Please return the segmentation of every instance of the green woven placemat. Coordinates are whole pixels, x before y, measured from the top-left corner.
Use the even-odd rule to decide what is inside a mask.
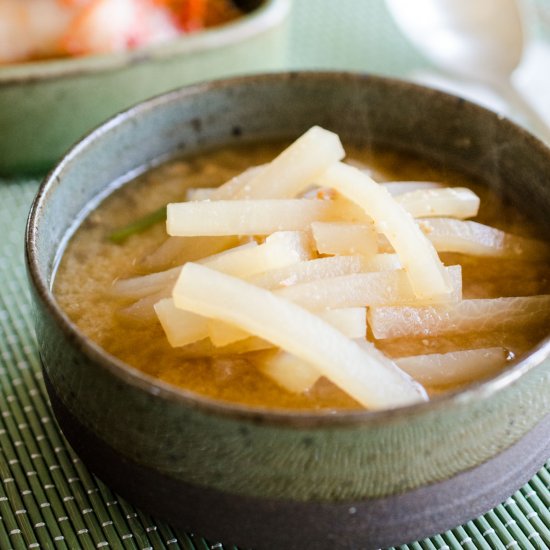
[[[68,446],[56,425],[50,410],[42,379],[32,323],[32,315],[23,258],[23,233],[27,213],[38,183],[30,180],[0,181],[0,532],[0,550],[32,548],[69,548],[188,549],[231,548],[218,543],[211,544],[198,536],[177,531],[129,505],[91,475]],[[295,0],[292,19],[288,66],[294,68],[325,68],[367,71],[405,77],[410,69],[428,65],[405,42],[386,13],[381,0]],[[401,547],[405,549],[494,549],[517,548],[524,550],[550,548],[550,466],[549,462],[530,482],[501,505],[478,519],[441,535]]]

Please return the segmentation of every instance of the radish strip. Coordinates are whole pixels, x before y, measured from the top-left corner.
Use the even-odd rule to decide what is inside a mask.
[[[184,346],[203,339],[208,336],[208,320],[201,316],[175,307],[172,297],[159,301],[154,305],[154,309],[163,328],[169,342],[172,347],[177,347]]]
[[[311,228],[318,252],[321,254],[344,255],[360,254],[368,258],[372,257],[376,254],[378,246],[376,233],[373,225],[365,225],[346,222],[312,222]]]
[[[333,188],[363,208],[366,214],[374,220],[378,230],[386,236],[398,255],[409,277],[413,289],[418,298],[425,298],[449,295],[452,290],[450,282],[441,262],[434,248],[418,227],[411,216],[392,198],[388,191],[358,169],[338,162],[329,168],[318,178],[318,183]]]
[[[234,195],[237,199],[250,199],[291,198],[296,196],[307,187],[312,178],[332,164],[344,158],[345,152],[337,134],[326,130],[318,126],[313,126],[273,160],[242,189]]]
[[[499,372],[505,365],[509,354],[501,347],[457,351],[441,354],[433,354],[405,357],[395,360],[396,364],[421,384],[429,386],[446,386],[466,383],[473,380],[486,378]]]
[[[450,219],[430,219],[419,221],[420,227],[439,252],[454,252],[479,256],[486,256],[505,259],[534,260],[542,261],[550,258],[550,248],[547,243],[506,233],[498,229],[472,221],[462,221]]]
[[[351,255],[349,256],[343,256],[320,258],[297,263],[283,268],[273,270],[248,278],[249,282],[258,286],[271,289],[273,288],[290,286],[299,283],[365,271],[370,264],[363,256],[357,255]]]
[[[331,326],[313,314],[265,290],[240,280],[193,263],[188,263],[183,268],[174,290],[173,297],[177,307],[201,315],[230,323],[273,343],[317,367],[319,371],[361,404],[370,408],[394,407],[425,400],[426,396],[422,388],[401,372],[392,362],[379,352],[368,353]]]
[[[236,235],[267,235],[277,231],[306,229],[313,221],[334,221],[341,215],[341,207],[333,201],[302,199],[272,199],[270,200],[241,200],[205,201],[168,204],[167,209],[167,232],[173,236],[213,236]]]
[[[326,309],[382,305],[395,305],[458,302],[461,298],[461,266],[452,266],[446,269],[453,290],[452,294],[421,299],[417,298],[411,287],[410,282],[404,270],[399,270],[383,272],[361,273],[317,280],[290,286],[273,291],[279,296],[296,303],[309,310],[316,311]]]
[[[430,354],[406,357],[395,359],[396,365],[418,382],[426,386],[441,387],[466,383],[474,379],[482,379],[498,373],[506,363],[509,354],[501,347],[457,351],[441,354]],[[303,393],[310,390],[321,376],[316,368],[288,353],[279,351],[262,353],[255,359],[261,371],[287,390],[294,393]],[[360,347],[365,344],[360,342]]]
[[[485,331],[512,330],[522,327],[546,323],[550,322],[550,295],[540,295],[538,296],[463,300],[455,304],[437,307],[376,307],[369,309],[369,324],[376,339],[408,337],[421,337],[455,333],[456,334]]]
[[[366,308],[362,307],[354,307],[350,308],[345,308],[329,310],[318,313],[319,317],[328,323],[349,338],[364,338],[367,332],[366,315]],[[249,333],[234,326],[218,320],[211,320],[208,324],[208,335],[213,344],[218,347],[228,345],[245,339],[250,337]]]
[[[414,217],[432,217],[436,216],[440,217],[447,216],[453,218],[463,219],[476,216],[479,210],[480,200],[478,196],[469,189],[456,187],[457,188],[445,188],[413,191],[397,196],[395,200]]]

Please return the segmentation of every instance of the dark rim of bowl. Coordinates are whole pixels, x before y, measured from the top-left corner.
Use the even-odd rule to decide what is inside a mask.
[[[110,53],[10,64],[0,66],[0,85],[11,85],[68,78],[118,70],[141,63],[152,62],[228,46],[242,41],[267,31],[281,23],[290,12],[290,0],[262,0],[262,4],[256,8],[229,22],[163,42],[126,51]]]
[[[292,79],[352,81],[366,83],[375,81],[379,83],[410,90],[414,93],[430,93],[456,100],[454,96],[402,80],[366,74],[342,72],[299,71],[227,78],[188,86],[160,95],[138,104],[118,114],[92,131],[74,145],[43,181],[32,204],[27,223],[25,239],[25,255],[30,281],[46,309],[67,336],[84,354],[123,381],[161,398],[183,402],[186,406],[201,409],[205,412],[258,422],[299,427],[322,428],[340,425],[370,424],[374,425],[446,408],[451,405],[458,406],[487,398],[508,387],[545,360],[550,354],[550,336],[546,338],[525,355],[511,363],[497,376],[471,385],[464,389],[437,396],[429,401],[392,409],[379,410],[307,411],[254,407],[236,403],[219,401],[167,383],[146,374],[108,353],[82,333],[58,305],[47,283],[41,276],[35,249],[41,212],[47,205],[48,196],[62,181],[65,168],[78,160],[79,154],[92,143],[100,139],[112,129],[163,104],[199,95],[214,89],[230,88],[257,81],[276,81]],[[550,164],[550,149],[530,133],[499,115],[470,102],[466,102],[469,108],[485,116],[490,116],[528,142],[530,146],[547,156]]]

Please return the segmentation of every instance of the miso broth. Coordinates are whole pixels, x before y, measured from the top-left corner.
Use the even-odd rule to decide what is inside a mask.
[[[183,202],[187,188],[215,187],[252,166],[268,162],[280,152],[284,145],[278,144],[240,146],[209,152],[193,158],[172,161],[153,169],[116,191],[88,216],[70,242],[60,264],[55,280],[54,291],[61,306],[82,332],[108,352],[145,373],[169,383],[215,399],[262,407],[289,409],[356,409],[360,405],[323,377],[309,392],[297,394],[284,390],[257,369],[254,353],[228,355],[204,354],[205,346],[200,343],[180,348],[171,348],[158,321],[138,322],[123,314],[132,302],[115,295],[111,287],[116,280],[178,266],[178,257],[170,252],[164,223],[159,223],[147,230],[131,236],[123,244],[115,244],[107,238],[114,230],[171,202]],[[467,175],[438,167],[427,161],[396,151],[348,147],[347,160],[369,169],[377,181],[423,180],[470,188],[481,197],[481,208],[475,220],[514,234],[540,238],[536,229],[522,213]],[[550,294],[549,264],[544,262],[508,260],[441,253],[445,265],[461,264],[463,271],[463,298],[485,298]],[[510,331],[476,332],[446,336],[384,340],[375,341],[376,346],[390,357],[397,357],[499,346],[508,351],[510,359],[526,352],[547,335],[547,326]],[[457,387],[426,387],[431,395]]]

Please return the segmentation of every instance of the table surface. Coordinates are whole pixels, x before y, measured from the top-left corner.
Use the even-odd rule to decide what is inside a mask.
[[[195,535],[178,531],[134,508],[91,475],[66,443],[52,416],[44,388],[32,323],[31,308],[23,258],[23,235],[27,212],[38,185],[38,180],[15,179],[0,181],[0,549],[47,548],[177,548],[190,549],[225,548],[221,543],[212,544]],[[382,0],[320,0],[312,1],[294,0],[290,31],[287,66],[291,68],[317,68],[365,71],[406,78],[413,69],[429,69],[429,64],[418,55],[399,34],[385,10]],[[400,547],[404,549],[490,549],[519,548],[523,550],[550,548],[550,460],[529,483],[498,507],[477,519],[446,533]]]

